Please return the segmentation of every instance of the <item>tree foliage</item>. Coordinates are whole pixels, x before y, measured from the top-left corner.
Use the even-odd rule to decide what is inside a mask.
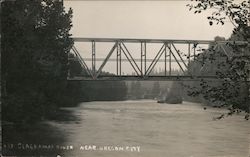
[[[202,70],[198,74],[207,73],[212,73],[216,75],[221,81],[219,82],[215,82],[207,80],[202,80],[199,84],[191,87],[189,91],[189,95],[195,96],[202,95],[205,99],[219,107],[226,106],[228,107],[230,111],[227,115],[231,115],[236,112],[240,112],[242,110],[247,113],[245,118],[248,119],[250,110],[250,102],[249,98],[250,94],[249,91],[250,87],[249,83],[250,71],[250,49],[249,44],[238,45],[239,44],[230,43],[232,44],[228,44],[220,45],[220,49],[216,48],[216,45],[210,45],[209,49],[198,55],[196,61],[195,61],[189,65],[189,70],[195,67],[200,67]],[[248,44],[250,41],[250,33],[249,20],[250,16],[249,9],[250,1],[244,1],[237,3],[232,0],[197,0],[187,5],[190,10],[194,10],[194,13],[200,13],[207,10],[212,10],[212,15],[207,17],[211,26],[215,23],[223,25],[228,18],[235,27],[231,36],[228,40],[237,40],[244,41]],[[225,47],[228,50],[226,50],[232,54],[225,54]],[[221,118],[225,116],[225,115],[219,117]]]
[[[248,22],[250,17],[249,12],[249,7],[250,1],[242,1],[238,3],[233,0],[195,0],[195,1],[195,3],[188,4],[187,6],[188,6],[190,10],[195,9],[194,13],[200,13],[209,9],[212,9],[213,11],[212,15],[208,16],[207,18],[209,21],[210,26],[211,24],[212,26],[214,22],[217,24],[221,23],[220,24],[224,25],[225,22],[228,18],[235,27],[240,26],[247,25]],[[190,0],[193,1],[194,1],[194,0]]]
[[[6,1],[2,3],[2,12],[1,16],[2,28],[2,81],[4,86],[3,91],[3,119],[9,121],[17,121],[21,122],[32,121],[43,118],[47,113],[52,112],[60,103],[63,91],[66,85],[67,71],[67,55],[73,43],[69,31],[72,25],[71,22],[72,10],[66,12],[62,4],[56,1],[48,0],[37,0],[33,1],[29,0],[20,0],[16,1]]]

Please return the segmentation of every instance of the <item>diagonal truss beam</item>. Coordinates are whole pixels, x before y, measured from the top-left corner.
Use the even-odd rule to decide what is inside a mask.
[[[139,76],[139,74],[133,63],[128,56],[122,47],[121,46],[121,50],[131,65],[135,72],[136,72],[137,76]]]
[[[172,55],[178,64],[184,74],[185,72],[178,60],[172,51],[172,49],[167,45],[168,48],[170,52],[171,55],[172,53]]]
[[[110,57],[113,53],[118,44],[117,41],[111,49],[107,56],[99,68],[95,76],[96,79],[100,74],[103,68],[109,59]]]
[[[73,45],[72,49],[76,56],[78,60],[81,65],[86,71],[88,74],[89,75],[93,78],[93,74],[89,69],[86,63],[83,58],[82,58],[80,54],[74,45]]]
[[[121,43],[121,47],[120,47],[122,51],[123,52],[130,63],[137,75],[139,76],[139,73],[143,73],[142,72],[137,64],[129,51],[126,46],[122,41]]]
[[[177,49],[173,43],[172,44],[172,45],[174,49],[180,58],[185,67],[188,68],[188,67],[180,54],[180,51],[178,50]]]
[[[149,75],[153,69],[160,58],[165,51],[164,51],[166,46],[165,43],[164,43],[160,49],[155,57],[151,63],[145,74],[145,75]]]

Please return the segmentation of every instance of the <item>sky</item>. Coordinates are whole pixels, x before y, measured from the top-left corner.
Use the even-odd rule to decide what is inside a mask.
[[[93,37],[104,38],[108,37],[125,38],[147,38],[176,39],[197,39],[212,40],[216,35],[227,37],[229,37],[234,26],[228,22],[223,26],[219,25],[210,26],[206,17],[212,12],[207,12],[199,14],[195,14],[191,11],[185,6],[191,1],[123,1],[65,1],[64,4],[67,10],[70,6],[73,10],[73,27],[71,32],[73,36],[84,37]]]
[[[121,0],[115,1],[97,0],[91,1],[87,0],[69,1],[64,1],[64,5],[66,9],[73,8],[73,26],[71,30],[73,37],[96,38],[126,38],[149,39],[166,39],[209,40],[213,40],[215,36],[221,36],[227,38],[231,35],[234,26],[226,20],[225,25],[216,25],[210,26],[206,17],[210,15],[212,11],[207,11],[200,14],[195,14],[185,5],[192,2],[187,0],[169,1],[159,1],[155,0],[151,1],[147,0],[133,1],[134,0],[125,1]],[[75,45],[79,50],[82,56],[90,58],[91,56],[91,46],[77,43]],[[103,46],[99,44],[99,48],[97,52],[99,58],[104,58],[111,48],[110,46]],[[148,54],[148,58],[153,58],[156,54],[158,48],[156,45]],[[115,73],[114,64],[105,65],[104,69]],[[133,56],[140,56],[139,50],[136,50],[135,46],[132,46],[131,51],[136,51],[137,53],[133,52]],[[122,68],[127,72],[132,70],[131,66],[127,63],[122,67],[131,67],[129,68]],[[91,62],[86,63],[90,66]],[[96,63],[100,66],[101,62]],[[178,67],[176,64],[172,67]],[[155,68],[163,68],[159,66]]]

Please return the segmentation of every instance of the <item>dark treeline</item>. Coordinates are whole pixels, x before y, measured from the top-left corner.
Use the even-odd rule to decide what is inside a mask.
[[[196,0],[196,2],[192,4],[188,4],[189,9],[199,14],[200,13],[208,10],[212,10],[212,13],[208,15],[207,19],[208,19],[210,25],[218,24],[225,25],[226,19],[230,19],[230,22],[234,27],[231,37],[227,40],[238,40],[243,41],[247,44],[240,45],[232,43],[219,45],[221,47],[216,47],[216,45],[210,45],[209,49],[205,50],[205,52],[197,56],[197,60],[193,63],[193,67],[197,67],[202,66],[202,70],[197,71],[198,74],[208,73],[214,73],[220,80],[220,82],[216,82],[211,80],[203,80],[196,84],[192,85],[189,95],[201,97],[212,104],[216,104],[217,107],[226,107],[230,110],[228,114],[220,116],[219,118],[243,111],[246,111],[245,119],[249,120],[250,106],[250,86],[249,82],[250,74],[250,50],[249,43],[250,39],[249,12],[249,6],[250,0],[238,2],[231,1],[230,3],[227,1],[212,1]],[[205,60],[207,64],[199,64]],[[216,38],[221,40],[223,38]]]
[[[2,52],[2,73],[1,77],[2,81],[2,117],[4,121],[9,121],[21,123],[31,122],[43,119],[48,115],[53,114],[63,101],[62,98],[67,96],[65,90],[68,85],[67,82],[67,55],[73,43],[69,33],[71,26],[72,9],[65,13],[62,3],[50,1],[35,1],[19,0],[17,1],[6,1],[2,3],[1,24],[2,28],[1,32]]]
[[[2,71],[1,75],[2,113],[2,118],[4,122],[28,123],[38,121],[49,117],[56,114],[58,110],[61,106],[73,106],[82,101],[105,100],[123,100],[126,96],[126,86],[124,82],[89,82],[67,81],[69,67],[75,73],[82,72],[79,63],[68,64],[68,55],[73,44],[70,33],[69,32],[72,26],[72,10],[65,11],[62,3],[50,0],[39,0],[35,1],[19,0],[17,1],[6,1],[1,4],[1,51],[1,57]]]
[[[199,75],[197,76],[208,75],[217,76],[219,80],[204,79],[200,81],[192,81],[184,83],[185,89],[184,96],[186,100],[192,101],[199,102],[216,107],[228,107],[233,112],[238,109],[249,112],[249,85],[247,79],[249,75],[249,68],[248,66],[249,58],[241,54],[249,53],[249,48],[244,45],[240,46],[225,44],[220,45],[220,47],[211,44],[207,50],[204,50],[204,52],[198,55],[195,61],[191,62],[188,67],[188,71],[193,75]],[[229,40],[241,40],[241,38],[237,37],[237,33],[233,34]],[[214,41],[225,41],[226,39],[222,37],[216,37]]]
[[[68,69],[74,69],[72,75],[82,71],[77,61],[69,65],[68,59],[68,55],[73,44],[70,33],[72,13],[71,9],[66,13],[61,2],[50,0],[37,0],[33,1],[27,0],[19,0],[15,1],[7,1],[1,2],[1,82],[2,136],[2,145],[23,143],[32,144],[47,144],[62,145],[65,141],[65,132],[43,122],[48,119],[59,121],[76,121],[77,117],[73,115],[71,111],[61,109],[62,106],[75,106],[82,101],[105,100],[121,100],[125,98],[126,92],[126,87],[124,83],[120,82],[111,83],[109,82],[90,82],[68,81]],[[41,156],[56,155],[60,154],[60,150],[49,149],[23,149],[3,147],[2,152],[3,156]]]

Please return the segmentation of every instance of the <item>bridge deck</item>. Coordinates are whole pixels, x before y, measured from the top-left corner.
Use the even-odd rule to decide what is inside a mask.
[[[214,80],[218,80],[218,77],[216,76],[180,76],[149,76],[145,77],[128,75],[116,76],[112,76],[109,75],[105,76],[98,76],[98,78],[94,79],[91,77],[79,76],[75,76],[72,78],[68,77],[68,80],[71,81],[134,81],[138,80],[145,81],[200,81],[203,79]]]

